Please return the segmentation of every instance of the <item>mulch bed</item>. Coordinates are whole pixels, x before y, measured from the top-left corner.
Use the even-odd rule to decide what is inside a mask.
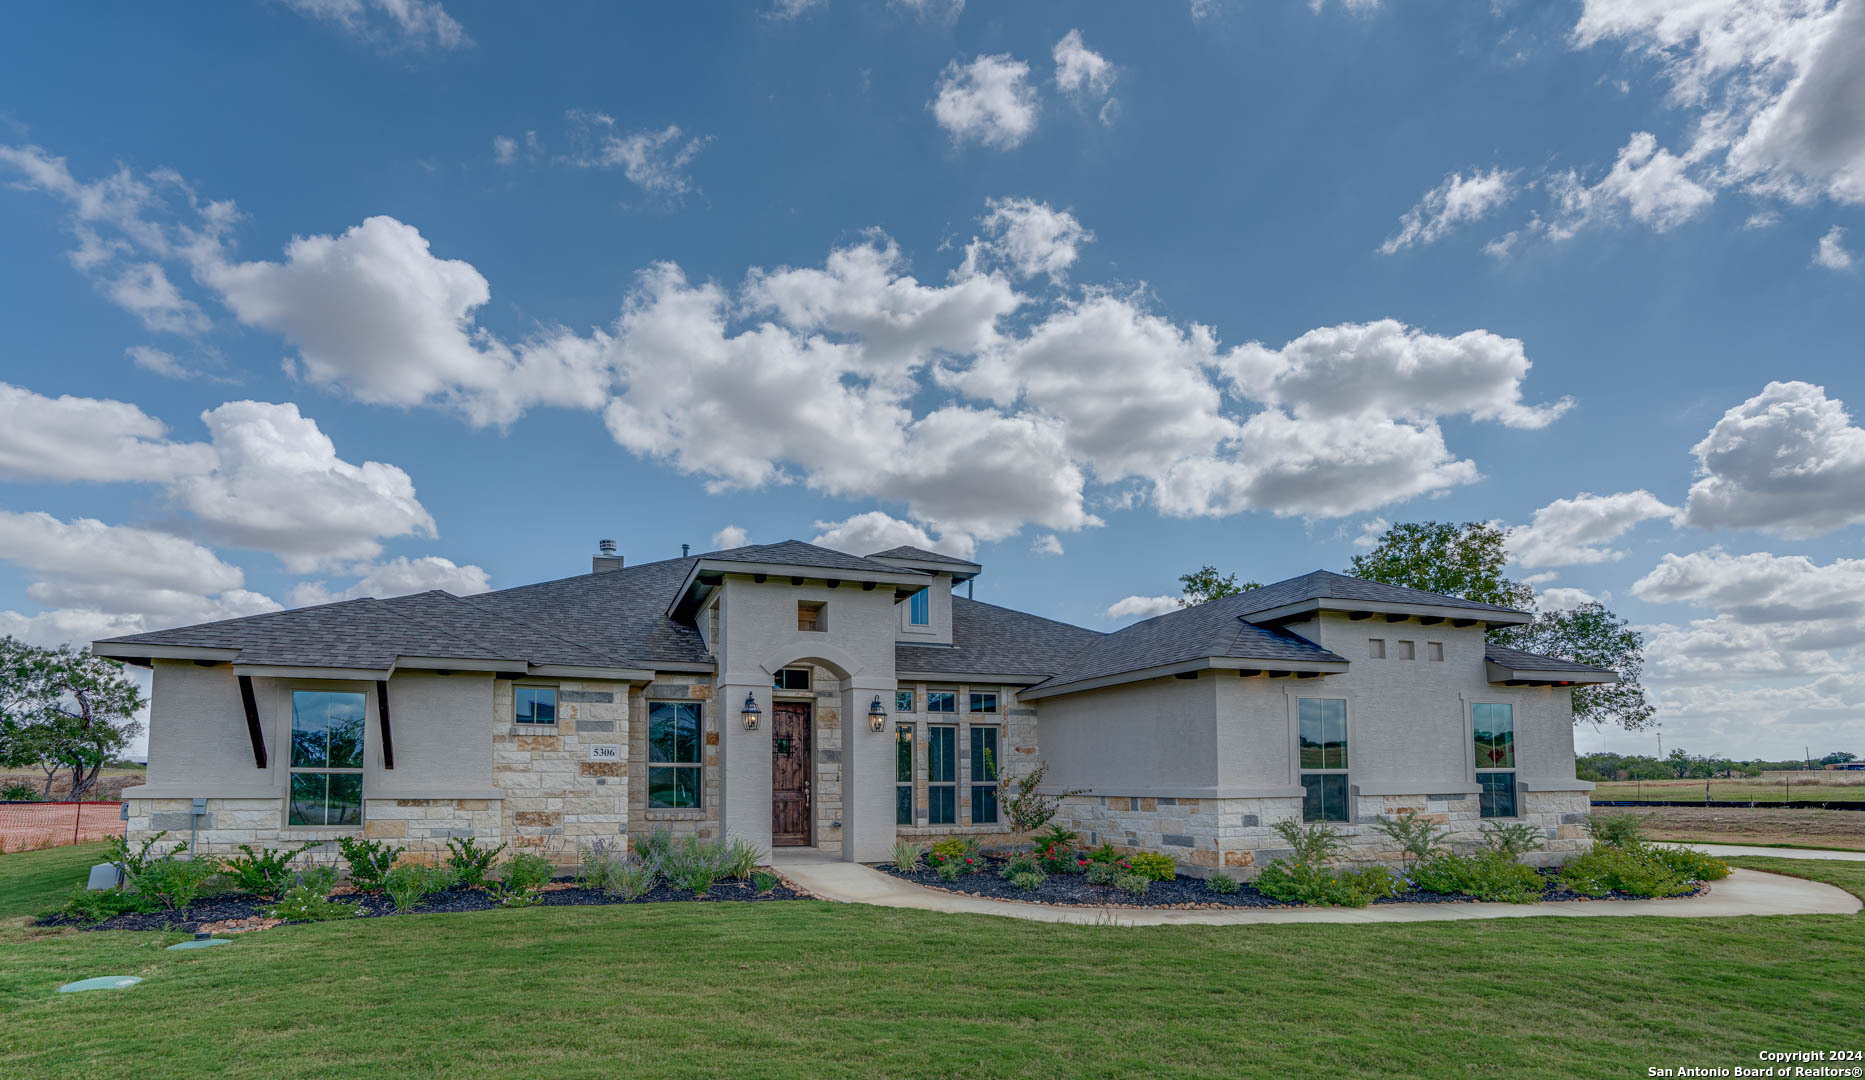
[[[124,913],[97,924],[56,914],[37,921],[41,926],[73,926],[96,930],[139,930],[197,932],[236,933],[279,924],[268,916],[277,901],[257,899],[247,894],[228,894],[198,899],[186,912]],[[560,881],[545,887],[536,906],[583,906],[683,902],[761,902],[809,899],[810,895],[781,881],[771,892],[759,893],[749,882],[721,881],[703,896],[662,883],[636,900],[626,901],[598,889],[583,888],[570,881]],[[471,912],[496,909],[502,907],[487,891],[456,885],[433,894],[406,912],[399,912],[386,894],[333,894],[333,900],[362,905],[362,919],[411,914]]]
[[[928,869],[904,874],[892,863],[870,864],[876,869],[899,879],[930,888],[988,899],[1070,906],[1194,909],[1265,908],[1298,908],[1310,905],[1283,902],[1259,892],[1250,883],[1241,883],[1237,893],[1219,894],[1211,891],[1204,880],[1177,874],[1172,881],[1155,881],[1144,895],[1132,896],[1112,886],[1092,885],[1083,874],[1049,875],[1035,891],[1022,889],[997,875],[1002,860],[992,859],[988,871],[963,876],[948,884]],[[1559,884],[1557,869],[1543,868],[1538,871],[1548,883],[1542,902],[1650,899],[1617,892],[1598,898],[1577,893]],[[1446,894],[1413,889],[1390,898],[1373,899],[1372,904],[1440,903],[1472,903],[1481,901],[1467,894]],[[1686,896],[1703,895],[1709,888],[1700,882],[1696,890]]]

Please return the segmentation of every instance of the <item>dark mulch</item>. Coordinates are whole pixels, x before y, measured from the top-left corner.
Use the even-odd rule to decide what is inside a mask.
[[[206,924],[267,917],[277,901],[258,899],[246,894],[225,894],[197,900],[186,912],[127,913],[96,923],[55,914],[39,919],[37,925],[50,926],[66,925],[98,930],[149,930],[195,932]],[[781,882],[769,893],[759,893],[749,882],[725,881],[715,884],[704,897],[662,882],[644,896],[627,901],[600,890],[577,886],[552,888],[542,894],[537,906],[581,906],[683,902],[759,902],[809,899],[809,895]],[[353,893],[334,896],[334,900],[361,905],[363,919],[407,914],[452,913],[490,910],[502,906],[488,893],[479,889],[455,886],[431,895],[405,913],[397,910],[387,895]]]
[[[904,874],[893,863],[871,864],[878,870],[914,884],[982,898],[1061,905],[1072,905],[1199,909],[1304,907],[1308,905],[1287,903],[1265,895],[1246,882],[1234,894],[1221,894],[1211,891],[1204,880],[1177,874],[1172,881],[1154,881],[1145,894],[1135,897],[1112,886],[1093,885],[1081,874],[1050,875],[1036,890],[1025,890],[998,876],[1002,860],[992,859],[986,872],[962,876],[949,884],[927,869]],[[1605,900],[1640,900],[1645,898],[1617,892],[1598,898],[1581,895],[1559,884],[1556,869],[1546,868],[1539,870],[1547,883],[1542,902],[1563,902]],[[1373,900],[1373,904],[1429,903],[1471,903],[1480,901],[1466,894],[1448,894],[1412,889],[1392,897]],[[1707,892],[1707,886],[1700,884],[1690,897]]]

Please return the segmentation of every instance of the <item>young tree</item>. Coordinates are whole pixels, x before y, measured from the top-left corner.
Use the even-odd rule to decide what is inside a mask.
[[[1856,755],[1850,752],[1842,751],[1837,751],[1824,755],[1820,760],[1822,764],[1842,764],[1857,761]]]
[[[1234,573],[1221,576],[1215,567],[1207,565],[1194,572],[1183,575],[1179,578],[1183,587],[1183,594],[1179,601],[1180,607],[1189,607],[1262,587],[1261,583],[1250,581],[1239,584]]]
[[[53,650],[34,647],[8,637],[0,639],[0,715],[7,721],[6,754],[33,762],[46,776],[44,794],[48,798],[59,769],[71,770],[70,798],[80,801],[95,783],[100,771],[143,727],[132,718],[144,703],[139,687],[123,673],[121,664],[65,645]]]

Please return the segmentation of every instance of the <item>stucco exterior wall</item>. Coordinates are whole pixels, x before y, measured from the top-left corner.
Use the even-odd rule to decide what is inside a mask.
[[[928,590],[929,623],[919,627],[911,623],[910,602],[905,600],[898,602],[895,632],[901,642],[916,644],[951,644],[953,639],[952,606],[952,576],[946,573],[935,573],[929,581]]]

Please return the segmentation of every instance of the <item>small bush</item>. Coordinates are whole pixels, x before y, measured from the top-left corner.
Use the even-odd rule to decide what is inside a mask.
[[[769,894],[776,888],[780,881],[777,875],[768,871],[759,870],[753,872],[751,879],[752,885],[759,894]]]
[[[263,899],[276,897],[292,883],[290,864],[298,855],[321,845],[321,841],[311,841],[293,850],[262,848],[257,854],[250,845],[240,844],[240,850],[245,854],[226,858],[222,862],[223,870],[235,888]]]
[[[725,877],[740,880],[747,880],[765,856],[763,850],[747,841],[729,837],[725,843],[720,863],[720,868]]]
[[[1403,812],[1391,817],[1379,817],[1373,823],[1374,827],[1393,840],[1402,852],[1404,865],[1409,868],[1440,853],[1443,841],[1449,834],[1449,829],[1441,829],[1432,821],[1414,812]]]
[[[1067,846],[1053,841],[1038,842],[1031,854],[1040,870],[1046,874],[1060,874],[1081,872],[1081,861],[1073,850]]]
[[[1483,848],[1470,855],[1442,854],[1422,863],[1413,870],[1413,878],[1420,888],[1436,893],[1468,895],[1483,901],[1517,903],[1534,903],[1542,900],[1546,882],[1536,871],[1497,848]]]
[[[1104,886],[1112,886],[1122,876],[1130,872],[1124,862],[1090,862],[1087,868],[1087,879],[1090,884]]]
[[[198,897],[210,880],[220,873],[221,868],[217,860],[210,858],[182,859],[172,854],[147,861],[132,882],[137,892],[152,899],[169,911],[185,911]]]
[[[1338,829],[1326,823],[1315,823],[1304,827],[1302,823],[1291,819],[1285,819],[1275,823],[1272,827],[1292,849],[1292,861],[1301,864],[1320,864],[1336,857],[1346,848],[1345,839]]]
[[[322,921],[362,916],[364,910],[360,904],[333,901],[310,885],[300,884],[286,891],[276,906],[269,913],[271,917],[291,922]]]
[[[916,841],[905,839],[898,839],[893,846],[892,861],[901,873],[913,873],[917,870],[922,851],[922,845]]]
[[[340,853],[348,865],[352,887],[364,892],[375,892],[383,889],[383,879],[405,848],[391,847],[385,842],[352,837],[342,837],[338,842]]]
[[[1176,860],[1172,857],[1161,853],[1141,852],[1126,858],[1131,872],[1151,880],[1162,881],[1172,881],[1175,876]]]
[[[1040,887],[1046,878],[1041,872],[1032,870],[1028,870],[1015,873],[1009,877],[1010,883],[1017,888],[1029,891],[1033,891]]]
[[[938,863],[936,873],[940,881],[948,883],[956,882],[963,871],[962,865],[958,861],[949,859]]]
[[[33,785],[27,783],[13,782],[0,787],[0,801],[13,802],[36,802],[41,801],[41,791]]]
[[[1587,821],[1587,828],[1595,843],[1615,847],[1638,847],[1646,843],[1645,830],[1654,815],[1648,814],[1618,813],[1611,814],[1589,813]]]
[[[1560,882],[1577,893],[1597,897],[1616,892],[1643,897],[1660,897],[1681,895],[1695,890],[1694,884],[1675,872],[1665,860],[1646,847],[1599,846],[1567,863],[1560,872]]]
[[[1538,828],[1527,824],[1502,824],[1491,821],[1483,823],[1483,845],[1486,850],[1513,860],[1545,846],[1544,837]]]
[[[1215,872],[1206,880],[1206,885],[1210,892],[1222,895],[1230,895],[1238,893],[1241,887],[1238,880],[1226,873],[1220,872]]]
[[[655,830],[647,836],[634,838],[633,845],[635,854],[642,860],[658,862],[672,847],[672,831],[664,827]]]
[[[1154,879],[1139,873],[1126,873],[1117,877],[1114,883],[1115,887],[1123,892],[1136,897],[1145,895]]]
[[[110,836],[107,845],[107,859],[121,868],[126,883],[133,885],[135,880],[152,861],[174,857],[187,850],[189,845],[185,842],[180,843],[171,851],[165,854],[150,854],[155,845],[167,835],[166,829],[144,839],[136,851],[131,851],[123,836]]]
[[[1105,843],[1088,852],[1086,856],[1089,861],[1099,863],[1111,863],[1119,860],[1121,856],[1111,844]]]
[[[580,851],[582,866],[578,881],[585,887],[598,889],[625,900],[633,900],[651,891],[657,880],[656,868],[637,855],[630,854],[629,849],[598,840]]]
[[[451,871],[441,867],[414,864],[397,866],[384,875],[383,887],[398,911],[408,911],[432,894],[450,887],[456,881]]]
[[[336,886],[338,879],[338,873],[334,867],[319,865],[305,867],[296,874],[297,885],[308,888],[320,896],[327,896]]]
[[[499,880],[491,886],[490,892],[503,906],[522,907],[538,903],[543,886],[551,882],[555,869],[550,860],[536,853],[522,852],[511,856],[502,867]]]
[[[976,852],[977,842],[972,838],[951,837],[933,843],[929,850],[930,854],[941,856],[947,859],[957,859]]]
[[[1052,844],[1071,849],[1079,839],[1079,833],[1059,825],[1051,824],[1035,834],[1034,841],[1035,845],[1039,847]]]
[[[466,886],[483,888],[487,883],[487,876],[494,860],[506,847],[505,842],[491,849],[479,848],[475,838],[469,837],[462,839],[448,839],[449,854],[446,865],[455,875],[459,883]]]
[[[1663,863],[1678,877],[1691,881],[1713,881],[1725,879],[1730,871],[1726,863],[1704,852],[1690,848],[1654,845],[1649,850],[1649,854]]]
[[[1020,873],[1034,873],[1041,874],[1041,869],[1032,853],[1023,852],[1010,855],[998,872],[1000,877],[1007,880]]]
[[[660,868],[667,881],[676,887],[686,889],[700,896],[706,895],[710,888],[722,875],[721,867],[725,851],[723,842],[710,842],[689,835],[671,846],[661,860]]]
[[[1260,892],[1282,902],[1330,906],[1365,907],[1372,898],[1351,878],[1334,875],[1319,865],[1277,860],[1260,872],[1253,884]]]
[[[626,848],[620,848],[612,841],[602,838],[597,838],[579,846],[578,853],[580,867],[577,877],[578,884],[585,888],[602,889],[606,871],[616,860],[625,856]]]
[[[57,910],[57,914],[95,924],[118,915],[131,912],[152,912],[159,906],[152,898],[116,889],[93,890],[80,886],[66,902]]]

